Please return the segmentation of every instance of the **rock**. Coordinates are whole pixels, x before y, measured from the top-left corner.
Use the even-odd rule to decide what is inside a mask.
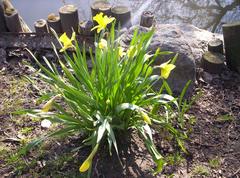
[[[7,56],[6,51],[2,48],[0,48],[0,64],[4,62],[6,62],[6,58]]]
[[[188,81],[191,80],[192,82],[187,92],[188,96],[192,94],[196,77],[196,67],[200,67],[202,55],[207,50],[209,41],[216,38],[222,39],[222,35],[214,34],[205,30],[200,29],[192,25],[184,24],[158,24],[154,27],[156,28],[154,37],[151,44],[149,48],[150,51],[155,51],[157,48],[161,48],[162,51],[171,51],[180,54],[176,62],[176,67],[169,77],[168,82],[171,88],[175,94],[179,94],[182,90]],[[138,27],[140,32],[145,32],[149,29],[143,27],[134,26],[121,36],[121,44],[126,47],[129,43],[131,39],[134,29]],[[168,60],[170,56],[166,56],[158,58],[155,64],[158,65]],[[158,88],[161,87],[159,83]]]
[[[207,83],[211,83],[213,79],[213,77],[210,73],[206,72],[203,72],[203,77],[202,75],[203,80]]]

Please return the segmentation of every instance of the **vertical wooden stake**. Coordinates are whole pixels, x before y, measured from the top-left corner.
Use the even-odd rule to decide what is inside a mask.
[[[111,12],[112,5],[109,2],[105,1],[96,1],[92,3],[91,8],[92,17],[93,17],[97,14],[101,12],[105,15],[110,16],[112,15]]]
[[[149,28],[153,26],[154,18],[154,16],[152,12],[148,11],[144,11],[141,16],[140,25],[141,26]]]
[[[48,33],[48,29],[46,20],[42,19],[38,20],[34,23],[35,30],[37,34],[44,34]]]
[[[66,32],[69,37],[71,37],[73,30],[77,33],[78,33],[78,25],[79,23],[78,12],[77,8],[73,5],[66,5],[62,7],[61,7],[59,11],[61,22],[61,24],[63,32]]]
[[[6,22],[5,21],[4,12],[2,0],[0,0],[0,32],[7,32]]]
[[[22,28],[18,13],[16,10],[11,8],[12,9],[7,8],[6,10],[5,8],[5,14],[4,14],[6,22],[6,25],[9,31],[12,32],[22,32]]]
[[[55,13],[52,13],[48,15],[47,23],[49,28],[49,32],[51,27],[56,33],[61,34],[62,32],[62,30],[60,18],[59,16],[54,14]]]
[[[113,15],[116,19],[116,27],[118,27],[120,25],[121,28],[127,27],[127,28],[131,27],[132,23],[131,25],[131,12],[127,6],[116,6],[112,8],[111,11]]]
[[[225,46],[226,60],[227,64],[231,70],[238,71],[236,72],[240,73],[240,22],[236,22],[238,23],[228,24],[224,24],[223,26],[223,30],[224,42]]]

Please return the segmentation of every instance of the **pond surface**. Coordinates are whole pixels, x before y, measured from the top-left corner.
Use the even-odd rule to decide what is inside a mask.
[[[133,24],[139,23],[139,18],[143,10],[150,10],[154,12],[156,19],[159,23],[190,23],[200,28],[207,29],[211,31],[221,32],[221,25],[224,23],[228,23],[238,21],[240,21],[240,0],[112,0],[111,2],[114,4],[124,4],[129,6],[132,10],[132,18]],[[46,19],[49,13],[58,13],[58,9],[64,4],[74,4],[78,7],[79,11],[79,16],[80,20],[85,20],[91,18],[90,13],[90,5],[93,0],[43,0],[39,1],[35,0],[12,0],[12,2],[18,10],[20,14],[31,28],[33,28],[33,23],[37,20],[41,18],[45,18]]]

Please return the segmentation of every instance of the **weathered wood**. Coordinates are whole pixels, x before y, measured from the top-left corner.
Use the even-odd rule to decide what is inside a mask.
[[[116,19],[116,27],[120,27],[119,26],[122,28],[126,27],[128,28],[132,26],[131,21],[131,12],[127,6],[126,6],[120,5],[122,6],[116,6],[111,9],[112,14]]]
[[[66,32],[69,37],[71,37],[73,31],[76,31],[74,32],[78,33],[78,23],[79,25],[78,9],[73,5],[66,5],[62,7],[61,7],[59,11],[61,22],[61,24],[63,32]]]
[[[4,14],[6,22],[6,25],[9,31],[12,32],[22,32],[22,28],[18,13],[15,9],[5,9],[5,14]]]
[[[2,0],[0,0],[0,32],[7,32],[7,28],[4,15],[3,3]]]
[[[140,25],[141,26],[149,28],[153,26],[154,18],[154,16],[152,12],[148,11],[144,11],[141,16]]]
[[[46,49],[51,50],[52,48],[52,42],[53,42],[58,50],[61,48],[58,41],[57,40],[54,36],[49,33],[48,34],[38,35],[35,33],[16,33],[6,32],[4,33],[0,33],[0,48],[7,49],[23,49],[27,48],[31,50],[35,50]],[[89,47],[94,48],[94,37],[90,36],[86,36],[78,35],[76,36],[78,43],[79,41],[80,47],[84,42],[86,45],[86,51]]]
[[[204,70],[205,71],[209,73],[215,74],[219,74],[221,72],[224,65],[224,61],[225,59],[223,55],[219,53],[216,53],[208,51],[204,53],[202,57],[201,65]]]
[[[105,15],[110,16],[112,15],[111,12],[112,5],[108,2],[104,1],[96,1],[91,4],[91,9],[92,17],[93,17],[97,14],[101,12]]]
[[[47,23],[49,28],[49,31],[51,27],[56,33],[61,34],[63,31],[62,30],[60,18],[59,16],[54,14],[55,13],[52,13],[48,15]]]
[[[92,21],[85,21],[81,23],[80,24],[80,34],[83,35],[89,36],[94,35],[93,31],[90,30],[92,29],[94,25]]]
[[[209,40],[208,47],[208,51],[214,52],[218,53],[223,54],[223,44],[222,40],[218,39],[214,39],[210,41]]]
[[[38,20],[34,23],[35,30],[37,35],[38,34],[44,34],[49,32],[48,29],[46,20],[42,19]]]
[[[228,24],[224,24],[222,28],[223,28],[223,32],[225,48],[226,60],[227,64],[231,70],[238,71],[236,72],[240,73],[240,22],[236,22],[238,23]]]

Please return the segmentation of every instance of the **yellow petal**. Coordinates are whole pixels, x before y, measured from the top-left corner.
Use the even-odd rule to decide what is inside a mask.
[[[74,32],[73,32],[71,37],[71,41],[74,41],[76,37],[76,33]]]
[[[107,44],[108,45],[106,40],[105,39],[101,39],[98,46],[99,46],[100,49],[104,49],[107,48]]]
[[[52,98],[43,106],[41,111],[43,112],[47,112],[51,109],[52,109],[53,104],[55,99],[61,95],[57,95]]]
[[[160,65],[161,73],[161,77],[164,77],[162,78],[167,79],[169,76],[171,72],[176,66],[173,64],[167,64],[171,61],[167,61],[167,62]]]
[[[92,164],[93,157],[94,157],[98,149],[99,144],[96,144],[96,145],[89,156],[88,157],[83,163],[80,167],[79,170],[81,172],[86,172]]]
[[[120,47],[117,49],[119,49],[119,53],[118,51],[120,58],[121,56],[121,58],[127,54],[124,52],[124,48]]]
[[[66,34],[66,32],[62,34],[59,39],[60,42],[65,43],[71,41]]]
[[[144,121],[145,122],[150,125],[151,125],[151,120],[147,114],[145,112],[141,111],[140,112],[142,117]]]

